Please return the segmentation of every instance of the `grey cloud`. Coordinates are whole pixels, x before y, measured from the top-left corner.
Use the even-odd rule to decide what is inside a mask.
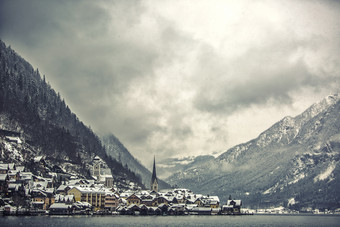
[[[214,113],[230,114],[241,109],[244,109],[253,105],[277,104],[290,104],[292,100],[290,93],[294,91],[298,91],[304,87],[310,87],[314,89],[327,86],[333,83],[336,75],[314,75],[302,59],[292,62],[289,61],[290,56],[300,47],[309,47],[314,48],[314,43],[302,42],[298,40],[286,41],[279,38],[275,37],[273,42],[256,48],[251,48],[241,56],[231,61],[225,59],[216,51],[209,47],[203,49],[198,73],[200,78],[204,78],[199,83],[199,88],[194,102],[197,109]]]
[[[143,159],[144,152],[154,153],[165,156],[188,152],[193,152],[191,146],[197,145],[195,149],[218,149],[214,144],[224,144],[228,132],[225,120],[220,114],[230,114],[237,110],[241,110],[253,105],[292,103],[290,93],[307,86],[313,89],[339,83],[333,82],[340,77],[336,69],[333,75],[320,76],[311,71],[302,58],[294,63],[287,62],[287,58],[299,48],[316,49],[323,48],[323,42],[316,38],[312,40],[301,40],[293,35],[288,39],[273,31],[269,32],[266,39],[248,48],[247,52],[237,57],[224,57],[220,50],[213,48],[193,34],[189,34],[170,18],[162,18],[163,14],[153,8],[153,2],[146,6],[143,1],[98,1],[86,0],[82,1],[2,0],[0,4],[0,38],[10,45],[43,73],[54,88],[59,91],[71,108],[85,124],[89,124],[94,130],[103,134],[113,132],[128,148],[133,147],[132,153],[140,152],[139,157]],[[333,46],[337,46],[329,63],[338,58],[339,43],[335,42]],[[188,98],[177,95],[183,90],[188,93]],[[129,95],[139,89],[141,96]],[[234,28],[237,32],[242,23]],[[233,34],[226,33],[231,40]],[[242,30],[247,31],[247,25]],[[160,119],[165,121],[160,125]],[[159,78],[161,86],[157,84]],[[192,93],[196,94],[192,100]]]
[[[13,43],[18,43],[41,65],[51,74],[46,77],[52,84],[66,99],[75,112],[81,115],[85,121],[94,124],[100,123],[100,117],[114,107],[116,99],[120,99],[122,94],[128,90],[130,82],[134,79],[152,74],[153,66],[160,53],[151,47],[139,43],[139,37],[124,37],[139,22],[139,18],[144,11],[139,1],[113,1],[113,9],[107,9],[94,1],[36,1],[2,1],[0,38],[11,39]],[[109,29],[113,29],[114,33],[107,34]],[[109,95],[111,100],[106,100]],[[103,1],[104,5],[108,2]]]
[[[44,43],[48,45],[54,44],[58,44],[57,39],[65,40],[69,38],[73,39],[77,36],[81,36],[90,35],[88,36],[99,35],[106,28],[105,24],[108,20],[107,15],[102,8],[98,7],[91,1],[47,1],[33,0],[31,1],[19,0],[13,1],[1,1],[1,28],[0,33],[1,37],[12,38],[10,39],[19,40],[27,45],[32,45],[37,47]],[[63,41],[58,43],[61,45],[66,42]],[[81,28],[87,28],[85,30]]]

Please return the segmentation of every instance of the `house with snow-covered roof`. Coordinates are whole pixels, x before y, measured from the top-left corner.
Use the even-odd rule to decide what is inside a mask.
[[[105,210],[113,211],[117,210],[116,209],[119,205],[119,196],[115,193],[107,193],[105,197]]]
[[[70,195],[74,195],[76,201],[84,202],[88,202],[89,203],[93,206],[95,210],[103,210],[105,205],[105,199],[106,193],[107,193],[111,192],[108,189],[102,188],[83,186],[85,187],[77,186],[70,189],[67,194]]]
[[[222,214],[240,214],[241,210],[242,202],[241,200],[227,200],[227,201],[226,205],[223,205],[221,210]]]

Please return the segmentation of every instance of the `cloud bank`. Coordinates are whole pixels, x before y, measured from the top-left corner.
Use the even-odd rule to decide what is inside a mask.
[[[173,157],[221,152],[233,145],[250,139],[286,115],[296,115],[314,102],[331,93],[339,92],[340,62],[340,4],[336,1],[156,1],[76,1],[2,0],[0,4],[0,38],[17,51],[43,73],[54,88],[58,90],[78,117],[100,134],[114,133],[138,159],[149,166],[152,162],[148,159],[154,154],[160,159]]]

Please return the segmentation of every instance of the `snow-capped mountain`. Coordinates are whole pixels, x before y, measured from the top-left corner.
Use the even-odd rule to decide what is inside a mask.
[[[336,94],[328,97],[313,105],[301,114],[295,117],[286,117],[259,135],[256,139],[233,147],[215,159],[197,165],[191,166],[169,177],[167,182],[190,188],[196,192],[218,194],[224,201],[231,194],[235,197],[242,199],[248,206],[263,207],[274,205],[280,205],[291,206],[299,208],[307,207],[328,208],[340,206],[339,188],[340,184],[339,166],[340,154],[340,96]]]

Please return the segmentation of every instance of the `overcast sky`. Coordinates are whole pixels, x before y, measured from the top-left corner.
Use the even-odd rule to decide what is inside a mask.
[[[153,154],[159,160],[163,158],[204,154],[221,153],[236,144],[250,140],[279,120],[288,115],[295,116],[317,101],[330,94],[340,92],[340,3],[336,1],[289,0],[265,1],[226,1],[199,0],[163,1],[154,0],[146,1],[94,1],[0,0],[0,38],[9,45],[41,72],[83,122],[101,135],[112,133],[116,135],[135,157],[150,168]]]

